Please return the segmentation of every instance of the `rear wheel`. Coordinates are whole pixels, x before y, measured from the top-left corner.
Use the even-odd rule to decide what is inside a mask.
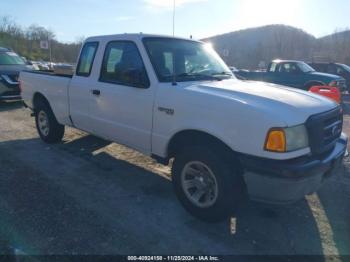
[[[47,143],[57,143],[61,141],[64,135],[64,125],[59,124],[56,119],[50,107],[47,103],[43,102],[39,102],[35,110],[35,117],[37,130],[42,140]]]
[[[235,166],[223,159],[226,159],[212,150],[202,147],[187,147],[176,155],[172,171],[174,189],[180,201],[186,210],[194,216],[202,220],[209,222],[215,222],[223,220],[234,213],[243,197],[244,193],[244,185],[243,178],[239,175]]]

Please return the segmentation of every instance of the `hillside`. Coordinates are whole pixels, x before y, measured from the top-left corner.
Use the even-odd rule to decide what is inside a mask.
[[[350,31],[340,32],[318,39],[302,30],[290,26],[280,25],[269,25],[261,27],[237,31],[204,39],[203,40],[207,42],[211,42],[224,59],[230,65],[234,65],[241,68],[255,69],[261,61],[268,62],[273,59],[277,58],[286,59],[294,59],[307,61],[316,60],[323,60],[336,61],[350,64]]]
[[[19,54],[31,60],[43,60],[48,61],[50,56],[49,54],[49,50],[41,49],[40,46],[40,41],[51,39],[52,62],[66,62],[75,63],[81,44],[81,40],[70,44],[62,43],[55,39],[55,33],[41,26],[32,25],[27,28],[23,28],[17,25],[17,24],[7,17],[0,17],[0,47],[10,48]]]
[[[302,30],[290,26],[282,25],[269,25],[267,26],[247,29],[215,36],[203,40],[212,43],[217,50],[228,64],[241,68],[252,69],[257,69],[259,64],[264,65],[274,58],[289,59],[294,59],[308,61],[317,60],[338,62],[350,64],[350,30],[332,34],[318,39]],[[40,26],[32,25],[27,28],[23,28],[18,25],[7,17],[0,17],[0,46],[11,48],[22,56],[24,56],[32,60],[49,60],[49,54],[48,50],[40,49],[40,40],[44,40],[51,39],[52,49],[52,60],[58,62],[69,62],[74,63],[78,54],[83,39],[78,40],[76,43],[67,44],[59,42],[55,37],[55,33]]]

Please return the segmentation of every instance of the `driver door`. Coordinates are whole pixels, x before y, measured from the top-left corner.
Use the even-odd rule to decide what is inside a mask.
[[[276,81],[276,83],[287,86],[292,87],[298,87],[298,83],[300,82],[300,70],[298,66],[294,63],[286,62],[280,64],[278,75],[278,81]]]
[[[102,64],[101,73],[97,83],[97,91],[93,98],[90,111],[95,127],[95,134],[105,138],[128,146],[139,150],[143,152],[150,152],[151,148],[152,115],[153,109],[153,90],[150,84],[145,67],[138,49],[135,43],[130,41],[113,41],[107,43]]]

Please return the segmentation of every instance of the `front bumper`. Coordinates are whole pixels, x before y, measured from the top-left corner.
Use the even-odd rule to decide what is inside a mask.
[[[311,156],[290,160],[273,160],[254,157],[243,155],[240,159],[245,171],[244,176],[250,198],[257,201],[276,204],[286,204],[295,202],[301,199],[306,195],[313,193],[319,189],[327,177],[332,176],[341,164],[347,149],[348,137],[343,133],[337,142],[334,148],[328,155],[321,158],[309,157]]]
[[[20,91],[18,82],[10,81],[12,80],[8,77],[7,76],[7,80],[3,77],[5,76],[0,76],[0,100],[17,100],[21,99]]]
[[[21,97],[21,95],[1,95],[0,93],[0,101],[15,100],[19,100],[23,99]]]

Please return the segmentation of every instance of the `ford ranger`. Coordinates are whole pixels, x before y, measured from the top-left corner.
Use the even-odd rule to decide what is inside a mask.
[[[208,221],[217,221],[226,218],[235,210],[242,199],[248,195],[251,199],[268,203],[283,204],[294,202],[319,189],[326,178],[332,175],[341,163],[347,147],[347,137],[342,131],[343,118],[341,108],[329,99],[297,89],[259,82],[246,82],[236,79],[228,67],[208,44],[188,39],[139,34],[124,34],[107,36],[90,37],[84,43],[73,75],[55,75],[51,73],[22,72],[20,76],[22,95],[26,105],[33,110],[37,129],[41,139],[47,143],[58,143],[64,135],[65,126],[75,127],[105,139],[122,144],[148,155],[165,165],[172,163],[172,182],[176,193],[184,208],[196,217]]]
[[[262,81],[282,85],[288,86],[305,90],[309,90],[312,86],[328,86],[337,87],[341,91],[347,91],[345,79],[339,76],[335,75],[318,72],[315,71],[312,67],[305,63],[300,61],[286,60],[275,60],[270,63],[266,72],[253,72],[241,70],[241,71],[234,73],[239,77],[248,80]]]

